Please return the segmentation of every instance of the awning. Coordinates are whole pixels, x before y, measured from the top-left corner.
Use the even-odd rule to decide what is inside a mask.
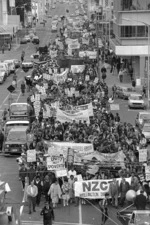
[[[115,41],[111,40],[110,42],[110,46],[113,51],[114,51],[116,55],[121,56],[147,56],[148,54],[148,45],[146,45],[140,46],[142,45],[126,46],[118,45],[118,42],[116,45]]]

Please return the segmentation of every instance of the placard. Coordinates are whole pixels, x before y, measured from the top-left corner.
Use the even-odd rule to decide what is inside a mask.
[[[147,149],[141,149],[137,150],[139,151],[139,162],[146,162],[147,160]]]
[[[145,173],[146,181],[150,181],[150,166],[146,166],[145,169]]]
[[[113,110],[119,111],[120,109],[120,108],[119,104],[110,104],[110,108],[113,112]]]
[[[53,156],[47,157],[47,169],[52,171],[55,170],[60,170],[65,168],[65,164],[64,157],[62,156],[58,156],[57,155]]]
[[[57,178],[62,177],[67,177],[67,169],[62,169],[64,170],[56,170],[55,173]]]
[[[36,162],[36,150],[34,149],[30,150],[27,150],[27,162]]]

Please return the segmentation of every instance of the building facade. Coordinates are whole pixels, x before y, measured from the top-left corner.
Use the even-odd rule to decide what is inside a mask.
[[[110,40],[110,46],[116,55],[120,56],[128,61],[132,65],[134,72],[134,76],[136,80],[140,78],[143,82],[145,78],[146,80],[147,74],[148,54],[150,54],[149,50],[149,40],[150,34],[149,30],[150,22],[150,0],[114,0],[114,9],[113,30],[115,38]]]

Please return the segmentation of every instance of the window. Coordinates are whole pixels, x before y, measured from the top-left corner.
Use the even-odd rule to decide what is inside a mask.
[[[121,3],[121,7],[123,11],[138,10],[150,10],[150,0],[122,0]]]
[[[120,37],[147,37],[148,35],[148,30],[147,26],[121,26],[120,33]]]

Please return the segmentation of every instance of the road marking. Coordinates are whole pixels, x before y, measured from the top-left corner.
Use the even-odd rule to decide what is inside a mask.
[[[81,201],[79,201],[79,224],[82,225],[82,210]]]
[[[3,101],[0,107],[0,109],[5,102],[6,102],[10,95],[10,92]]]
[[[24,206],[23,204],[20,208],[20,217],[22,215],[24,207]]]
[[[21,95],[21,92],[20,92],[16,100],[16,104],[17,103]]]
[[[43,225],[43,221],[33,221],[29,220],[31,221],[21,221],[21,223],[22,225],[27,224],[25,225],[29,224],[34,225],[32,224],[39,225]],[[53,224],[64,225],[81,225],[79,223],[75,223],[61,222],[54,221]],[[91,225],[89,224],[82,224],[85,225]]]

